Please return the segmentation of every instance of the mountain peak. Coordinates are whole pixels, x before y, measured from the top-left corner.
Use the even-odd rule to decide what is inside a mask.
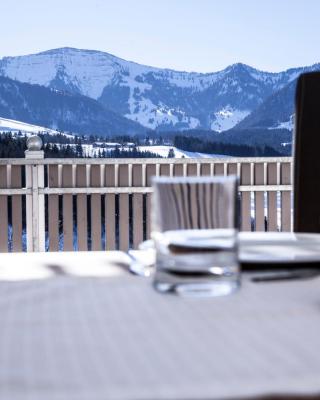
[[[232,64],[228,67],[228,68],[236,70],[251,69],[252,69],[251,67],[243,63],[239,62],[236,63]]]
[[[237,74],[240,73],[240,74],[245,72],[246,73],[259,73],[263,74],[267,73],[268,75],[268,72],[264,72],[256,69],[246,64],[239,62],[231,65],[226,68],[225,71],[231,72],[231,71]]]
[[[59,47],[61,48],[57,48],[44,51],[34,54],[31,55],[45,55],[64,54],[70,54],[74,53],[78,54],[82,53],[93,54],[102,54],[109,55],[109,53],[104,52],[96,50],[86,49],[82,49],[71,47]]]

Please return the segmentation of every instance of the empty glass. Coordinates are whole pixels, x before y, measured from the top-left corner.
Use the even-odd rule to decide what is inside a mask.
[[[240,277],[239,270],[237,238],[238,226],[238,183],[236,175],[225,177],[157,177],[153,178],[152,231],[151,236],[154,241],[156,250],[156,271],[154,275],[154,285],[158,291],[165,292],[172,291],[188,295],[223,295],[232,292],[239,287]]]

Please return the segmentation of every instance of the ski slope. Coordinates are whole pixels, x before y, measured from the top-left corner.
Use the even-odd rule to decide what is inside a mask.
[[[0,117],[0,132],[9,132],[16,133],[20,132],[29,136],[33,134],[43,133],[47,133],[52,135],[56,135],[60,133],[58,131],[40,126],[34,125],[27,123],[15,120]],[[70,137],[73,135],[69,135],[63,134]]]

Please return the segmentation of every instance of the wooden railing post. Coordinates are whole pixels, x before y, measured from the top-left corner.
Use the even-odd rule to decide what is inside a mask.
[[[27,142],[28,149],[25,153],[25,158],[29,160],[34,160],[34,163],[26,165],[26,185],[27,189],[31,189],[31,194],[26,194],[26,217],[27,239],[27,251],[33,252],[38,251],[45,251],[45,214],[44,193],[39,193],[39,189],[44,189],[44,165],[37,162],[44,158],[44,152],[42,149],[42,142],[40,138],[36,136],[30,136]]]

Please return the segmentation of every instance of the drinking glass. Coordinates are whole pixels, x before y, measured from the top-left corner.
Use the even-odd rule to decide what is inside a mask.
[[[177,292],[184,295],[213,296],[229,294],[238,288],[240,283],[237,236],[238,230],[238,181],[236,176],[216,177],[153,177],[152,222],[151,236],[154,242],[156,251],[156,270],[154,276],[154,287],[161,292]]]

